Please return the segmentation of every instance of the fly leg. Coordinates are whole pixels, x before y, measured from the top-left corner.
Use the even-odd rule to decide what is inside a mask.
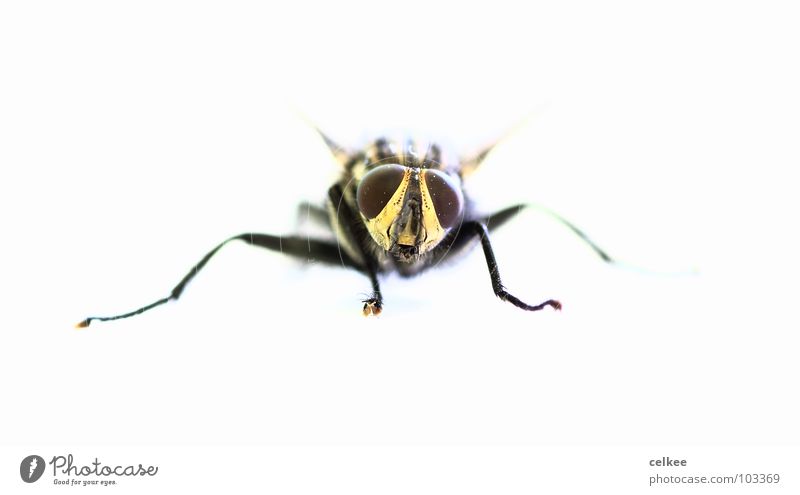
[[[444,242],[437,247],[437,252],[433,253],[433,261],[437,262],[463,251],[477,236],[481,244],[487,265],[493,290],[497,297],[527,311],[537,311],[549,306],[557,310],[561,310],[561,303],[554,299],[550,299],[538,305],[529,305],[507,291],[502,283],[497,262],[489,237],[489,229],[484,220],[474,220],[463,223],[458,231],[449,242]],[[516,208],[502,211],[512,216],[517,212]]]
[[[580,229],[572,223],[556,213],[542,206],[533,204],[519,204],[504,209],[485,217],[481,220],[487,227],[490,231],[499,227],[512,218],[524,208],[533,208],[541,211],[550,216],[569,229],[582,240],[604,261],[608,263],[616,262],[601,248],[596,244]]]
[[[372,284],[373,290],[372,296],[362,301],[364,304],[362,310],[364,316],[378,315],[382,312],[383,301],[378,282],[377,277],[373,272],[368,272]]]
[[[298,206],[297,215],[298,224],[302,222],[309,221],[322,226],[330,226],[330,218],[326,209],[309,202],[303,202]]]
[[[372,287],[372,296],[362,301],[364,304],[362,309],[364,316],[377,315],[381,313],[383,305],[383,300],[377,275],[378,271],[377,260],[371,254],[365,243],[372,242],[359,216],[348,204],[344,199],[341,185],[336,184],[329,189],[329,198],[336,211],[336,222],[343,238],[339,241],[347,242],[360,256],[364,263],[360,268],[370,279]]]
[[[285,237],[267,234],[251,233],[245,233],[230,238],[222,242],[204,256],[184,277],[172,290],[170,295],[135,310],[120,315],[100,317],[89,317],[76,324],[77,329],[89,326],[92,321],[108,321],[126,318],[140,314],[168,302],[179,298],[187,285],[219,250],[231,241],[240,240],[252,245],[279,252],[294,257],[304,259],[310,262],[315,261],[361,269],[351,259],[339,251],[338,246],[332,242],[309,239],[303,237],[291,236]]]
[[[550,299],[538,305],[529,305],[507,291],[504,287],[502,283],[496,259],[489,238],[489,232],[487,226],[481,222],[473,221],[465,223],[462,227],[462,231],[467,235],[477,235],[481,243],[489,272],[492,285],[495,295],[502,300],[510,303],[517,307],[527,311],[537,311],[549,306],[559,311],[562,306],[560,302],[556,300]]]

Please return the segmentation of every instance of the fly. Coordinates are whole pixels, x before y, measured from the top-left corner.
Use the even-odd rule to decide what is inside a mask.
[[[412,141],[400,142],[379,138],[363,150],[352,151],[342,148],[323,133],[318,132],[342,167],[341,177],[328,191],[326,208],[309,206],[309,213],[321,219],[335,236],[335,241],[258,233],[245,233],[226,239],[205,255],[165,297],[133,311],[115,316],[89,317],[76,324],[78,328],[88,327],[92,321],[110,321],[137,315],[180,297],[187,285],[218,251],[229,242],[239,241],[294,257],[357,270],[370,278],[372,294],[363,301],[362,311],[365,316],[380,314],[385,306],[378,275],[394,272],[410,277],[464,252],[478,241],[482,248],[494,293],[498,298],[526,311],[537,311],[549,307],[559,311],[563,305],[553,298],[532,306],[508,292],[503,285],[489,235],[490,231],[504,224],[528,205],[518,204],[485,216],[477,213],[462,186],[462,181],[481,164],[493,147],[489,147],[472,157],[461,160],[447,153],[437,145]],[[612,259],[574,225],[551,211],[544,210],[581,238],[607,263]]]

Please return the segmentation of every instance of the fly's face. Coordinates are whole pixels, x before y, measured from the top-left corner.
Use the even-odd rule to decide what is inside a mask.
[[[371,168],[362,177],[357,187],[356,194],[358,209],[373,240],[398,261],[410,262],[432,249],[442,241],[450,230],[460,224],[464,211],[464,199],[459,178],[442,170],[420,166],[416,164],[382,163]]]

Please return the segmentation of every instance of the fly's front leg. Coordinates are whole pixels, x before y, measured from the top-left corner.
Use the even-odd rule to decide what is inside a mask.
[[[550,299],[538,305],[529,305],[507,291],[503,286],[499,272],[498,265],[490,242],[488,229],[484,223],[476,221],[472,221],[464,223],[460,234],[466,237],[476,235],[479,237],[486,261],[489,272],[494,293],[498,297],[502,300],[510,303],[517,307],[527,311],[537,311],[549,306],[557,310],[561,310],[562,306],[560,302],[554,299]]]
[[[367,273],[370,278],[373,289],[372,297],[361,301],[364,303],[362,311],[365,316],[375,315],[376,316],[380,314],[382,310],[383,302],[382,295],[378,283],[377,276],[374,271],[368,271]]]
[[[336,222],[338,226],[338,243],[344,242],[359,254],[364,263],[361,269],[370,279],[372,287],[372,296],[362,301],[364,304],[362,310],[364,316],[380,315],[383,305],[383,300],[377,275],[378,271],[378,263],[363,242],[372,242],[368,234],[364,231],[364,227],[359,216],[348,204],[344,199],[343,191],[340,184],[336,184],[329,189],[329,198],[336,212]],[[357,235],[356,231],[363,235]]]

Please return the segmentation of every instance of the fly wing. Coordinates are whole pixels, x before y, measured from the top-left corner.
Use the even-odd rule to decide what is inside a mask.
[[[535,114],[531,114],[504,132],[500,137],[495,139],[488,144],[478,149],[478,151],[461,158],[461,177],[468,177],[478,169],[484,161],[497,146],[503,143],[512,137],[529,124]]]
[[[302,120],[318,134],[330,151],[332,155],[340,165],[344,167],[348,162],[351,156],[350,150],[342,146],[319,128],[310,118],[298,111],[296,111],[301,120]]]

